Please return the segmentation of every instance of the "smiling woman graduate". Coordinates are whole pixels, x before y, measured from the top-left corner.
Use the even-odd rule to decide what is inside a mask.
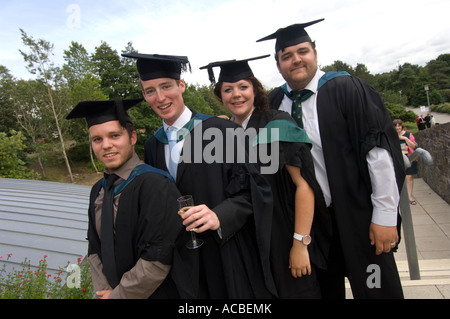
[[[268,148],[272,157],[278,158],[277,170],[262,174],[271,186],[274,200],[270,238],[270,263],[279,298],[320,298],[321,294],[316,277],[316,268],[325,268],[331,229],[331,222],[320,187],[315,178],[313,162],[310,152],[311,144],[304,130],[299,128],[288,113],[274,110],[270,110],[268,97],[249,66],[248,61],[264,58],[269,55],[249,59],[214,62],[200,69],[208,69],[210,81],[214,83],[213,67],[220,67],[220,74],[214,92],[232,114],[231,120],[244,128],[247,132],[254,128],[260,132],[252,141],[252,145],[255,147],[261,171],[263,167],[260,154],[261,148]],[[278,133],[277,139],[274,133],[268,134],[274,130]],[[267,135],[262,134],[266,130]]]

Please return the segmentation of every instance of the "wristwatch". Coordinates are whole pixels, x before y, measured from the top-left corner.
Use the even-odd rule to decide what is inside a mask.
[[[294,233],[293,238],[301,242],[305,245],[307,246],[311,243],[311,239],[312,240],[310,235],[300,235],[296,233]]]

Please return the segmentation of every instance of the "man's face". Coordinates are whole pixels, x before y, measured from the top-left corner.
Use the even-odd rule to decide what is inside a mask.
[[[113,173],[115,171],[128,161],[134,155],[134,146],[137,140],[136,132],[134,130],[130,137],[127,130],[120,125],[119,121],[110,121],[104,123],[91,126],[89,130],[93,150],[97,158],[102,162],[109,173]]]
[[[146,101],[157,115],[164,120],[165,123],[170,126],[174,123],[183,112],[185,107],[182,95],[185,91],[185,83],[181,80],[177,80],[169,78],[160,78],[141,82],[143,90],[143,95]]]
[[[293,90],[299,90],[305,88],[308,83],[312,80],[317,70],[317,52],[312,48],[312,44],[309,42],[305,42],[289,47],[288,47],[283,50],[278,51],[277,56],[277,67],[282,76]]]

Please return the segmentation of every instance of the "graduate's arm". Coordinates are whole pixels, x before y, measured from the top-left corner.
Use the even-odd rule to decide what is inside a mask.
[[[147,261],[141,258],[137,262],[135,266],[123,275],[119,284],[113,289],[109,295],[108,299],[145,299],[151,296],[156,289],[160,286],[167,276],[172,266],[163,264],[158,261]]]
[[[109,284],[106,277],[103,272],[103,266],[98,254],[93,253],[95,254],[90,254],[87,259],[89,263],[90,267],[90,271],[93,285],[94,291],[111,290],[112,289]]]
[[[295,197],[295,214],[294,229],[295,233],[302,235],[309,235],[311,230],[314,214],[314,193],[312,189],[301,175],[300,168],[295,166],[285,165],[286,168],[296,188]],[[291,269],[291,273],[294,278],[300,277],[303,275],[311,275],[311,268],[308,250],[306,245],[295,239],[293,239],[293,244],[290,253],[289,268]]]
[[[193,230],[197,233],[201,233],[208,230],[219,231],[218,235],[220,239],[226,239],[230,237],[242,227],[246,222],[248,218],[252,213],[252,208],[250,203],[248,200],[241,198],[246,196],[241,195],[237,197],[227,199],[214,208],[214,211],[205,205],[198,205],[191,208],[183,214],[182,219],[187,231]],[[222,229],[226,229],[223,234]],[[225,228],[221,228],[223,224]]]
[[[368,153],[367,158],[368,165],[372,188],[372,193],[371,197],[373,206],[372,222],[369,231],[369,236],[372,245],[376,245],[376,254],[380,254],[383,252],[388,252],[396,245],[392,244],[398,242],[397,219],[397,209],[399,201],[399,195],[396,180],[393,162],[392,158],[387,150],[375,147]]]
[[[218,230],[220,229],[219,240],[227,241],[230,238],[244,226],[253,212],[253,208],[251,196],[251,188],[250,184],[245,184],[245,186],[239,186],[239,188],[225,199],[214,207],[209,207],[205,205],[198,205],[193,207],[184,213],[182,217],[184,219],[183,224],[187,226],[188,224],[187,230],[195,229],[198,234],[207,230]],[[237,184],[236,180],[228,181],[228,182]]]
[[[241,229],[247,222],[254,212],[251,199],[250,190],[246,190],[232,196],[223,201],[213,209],[220,223],[220,239],[225,242]]]

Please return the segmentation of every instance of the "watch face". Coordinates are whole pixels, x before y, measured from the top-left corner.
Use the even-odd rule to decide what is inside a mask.
[[[311,236],[307,235],[306,235],[304,236],[303,237],[303,241],[302,239],[303,244],[308,245],[311,243]]]

